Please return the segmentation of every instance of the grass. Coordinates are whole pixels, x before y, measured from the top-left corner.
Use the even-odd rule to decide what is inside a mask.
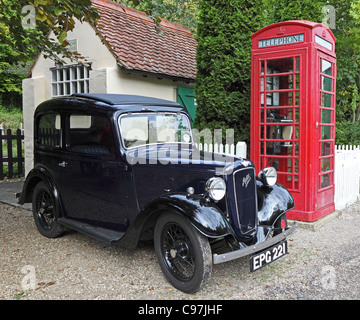
[[[5,123],[5,134],[8,129],[11,129],[12,135],[16,135],[16,130],[20,128],[21,123],[23,123],[23,118],[22,111],[16,108],[10,109],[4,107],[0,105],[0,124]],[[13,157],[17,157],[17,145],[16,140],[12,140],[12,153]],[[2,144],[3,153],[0,157],[7,157],[7,141],[0,141]],[[16,178],[19,177],[18,172],[18,164],[14,162],[13,167],[13,174],[14,174],[12,178]],[[4,164],[3,166],[4,176],[8,176],[8,165]],[[24,153],[23,147],[22,145],[22,153]],[[24,164],[23,169],[24,171]]]
[[[4,107],[0,105],[0,124],[4,122],[6,130],[11,129],[14,133],[19,127],[20,129],[20,124],[23,123],[23,117],[22,110],[20,109],[12,108],[14,109],[9,109]]]

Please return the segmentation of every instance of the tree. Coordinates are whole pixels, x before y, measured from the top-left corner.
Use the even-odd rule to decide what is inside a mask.
[[[19,53],[18,57],[20,61],[28,60],[28,56],[34,52],[43,52],[45,57],[49,57],[58,62],[62,62],[62,57],[73,58],[77,58],[80,54],[69,52],[68,47],[69,43],[66,41],[67,33],[73,29],[75,25],[75,18],[82,22],[88,22],[95,25],[99,16],[96,10],[92,5],[91,0],[35,0],[31,1],[23,0],[0,0],[0,43],[6,44],[10,48]],[[51,30],[56,38],[48,37]]]
[[[266,1],[254,0],[225,0],[211,1],[207,0],[200,3],[199,22],[197,32],[198,47],[197,52],[197,75],[195,85],[195,90],[198,105],[195,126],[200,130],[207,128],[211,130],[218,129],[234,129],[234,141],[246,141],[249,146],[250,134],[250,98],[251,90],[250,86],[251,68],[251,34],[258,30],[266,25]]]
[[[324,15],[323,9],[327,4],[327,0],[269,0],[270,7],[269,18],[271,19],[271,23],[293,20],[304,20],[316,22],[322,22]]]
[[[201,0],[154,0],[150,1],[116,0],[116,2],[123,3],[129,6],[145,12],[157,22],[160,18],[166,19],[170,21],[179,23],[188,26],[192,32],[196,32],[197,23],[198,19],[198,7]]]

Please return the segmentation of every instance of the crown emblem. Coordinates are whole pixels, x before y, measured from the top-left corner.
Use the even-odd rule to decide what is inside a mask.
[[[285,34],[286,31],[285,28],[281,27],[277,30],[277,33],[275,34],[280,35]]]

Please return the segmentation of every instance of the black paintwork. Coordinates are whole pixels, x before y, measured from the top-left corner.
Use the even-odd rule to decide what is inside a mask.
[[[268,187],[256,179],[252,162],[242,159],[235,159],[229,164],[224,156],[198,151],[193,145],[152,145],[126,150],[122,144],[121,134],[118,125],[118,116],[131,112],[175,112],[189,116],[186,110],[176,103],[157,99],[136,96],[79,94],[74,96],[50,100],[39,105],[35,113],[35,135],[34,168],[27,176],[19,202],[31,202],[32,192],[39,181],[46,181],[53,192],[64,224],[86,233],[89,225],[95,228],[90,234],[110,243],[114,242],[132,248],[142,239],[150,238],[156,220],[162,213],[170,211],[175,212],[186,217],[199,232],[212,239],[230,236],[238,242],[250,243],[259,235],[258,229],[273,225],[280,216],[294,207],[293,198],[285,188],[279,185]],[[113,154],[87,154],[83,152],[74,152],[68,148],[67,115],[73,111],[105,115],[111,123],[115,150]],[[36,143],[36,128],[39,115],[57,112],[61,115],[61,145],[48,151]],[[216,203],[208,198],[204,189],[206,180],[217,175],[223,177],[227,186],[227,193],[224,199]],[[195,191],[194,195],[187,195],[187,187],[193,187]],[[154,164],[154,155],[164,155]],[[196,161],[191,160],[196,152]],[[108,229],[109,236],[105,237]]]

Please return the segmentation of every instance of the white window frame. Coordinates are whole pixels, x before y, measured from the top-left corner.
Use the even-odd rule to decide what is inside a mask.
[[[80,64],[68,65],[59,67],[51,68],[51,89],[52,97],[56,97],[67,96],[76,93],[89,93],[89,80],[91,67],[91,63],[84,64]]]

